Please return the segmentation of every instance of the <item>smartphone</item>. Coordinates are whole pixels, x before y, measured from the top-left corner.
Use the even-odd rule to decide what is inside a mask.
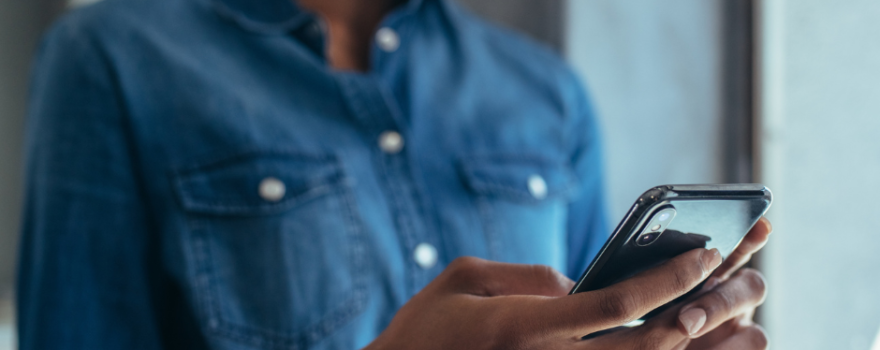
[[[717,249],[725,260],[736,248],[748,232],[770,207],[772,200],[771,190],[760,184],[714,184],[710,185],[667,185],[655,187],[647,191],[638,198],[569,294],[596,290],[609,286],[662,263],[680,254],[698,248]],[[643,320],[651,317],[700,289],[702,283],[689,293],[645,315]]]

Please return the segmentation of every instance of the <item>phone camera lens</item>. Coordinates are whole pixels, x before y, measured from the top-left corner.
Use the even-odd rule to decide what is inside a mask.
[[[658,221],[665,221],[669,219],[670,217],[670,213],[668,212],[662,212],[657,218]]]
[[[648,245],[652,243],[659,237],[660,233],[658,232],[651,232],[643,234],[642,235],[638,237],[636,243],[641,246],[643,246]]]

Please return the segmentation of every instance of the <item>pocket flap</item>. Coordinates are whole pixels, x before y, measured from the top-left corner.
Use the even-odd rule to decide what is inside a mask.
[[[338,185],[343,183],[344,176],[336,157],[324,155],[311,155],[292,152],[274,151],[254,152],[241,153],[187,167],[174,173],[174,185],[182,205],[186,211],[207,214],[257,215],[271,214],[286,210],[300,203],[330,192]]]
[[[461,158],[459,168],[464,181],[471,190],[480,195],[506,198],[510,200],[532,202],[567,197],[575,191],[577,187],[576,178],[570,168],[566,163],[539,156],[517,155],[480,155]]]

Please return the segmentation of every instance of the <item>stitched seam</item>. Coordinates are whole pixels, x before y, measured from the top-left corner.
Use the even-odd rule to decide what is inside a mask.
[[[393,212],[392,212],[398,233],[402,236],[404,243],[404,250],[403,255],[405,258],[411,256],[411,252],[415,245],[415,238],[412,233],[412,228],[404,217],[405,211],[402,207],[402,202],[399,194],[392,179],[393,177],[390,173],[383,154],[379,154],[381,165],[378,167],[381,172],[383,181],[387,190],[390,194],[390,201]],[[417,288],[417,284],[415,276],[416,273],[411,263],[407,263],[411,260],[407,259],[405,266],[409,280],[407,284],[409,285],[409,292],[414,292]]]
[[[230,205],[224,204],[220,201],[203,201],[197,202],[187,201],[186,207],[188,211],[199,212],[203,213],[208,212],[216,214],[250,215],[267,215],[285,211],[333,192],[335,188],[340,184],[338,180],[333,182],[315,187],[294,197],[288,199],[275,204],[256,203],[248,205]]]
[[[364,310],[366,303],[366,265],[364,255],[362,231],[358,226],[363,224],[355,215],[355,207],[348,187],[329,187],[325,192],[334,194],[346,224],[347,235],[352,243],[346,251],[354,282],[352,289],[339,305],[326,313],[320,321],[291,333],[276,332],[237,324],[228,321],[220,312],[219,297],[216,293],[219,287],[219,282],[212,268],[210,247],[206,237],[207,219],[192,219],[193,245],[192,249],[196,266],[196,285],[198,297],[202,306],[209,332],[225,337],[231,340],[260,348],[281,349],[306,349],[323,339]]]
[[[209,297],[210,310],[208,316],[214,315],[218,327],[208,327],[215,333],[226,337],[230,339],[260,348],[283,349],[306,349],[333,332],[364,309],[366,294],[365,275],[363,271],[366,267],[364,263],[356,264],[361,259],[353,256],[363,253],[350,253],[357,248],[351,245],[347,251],[353,273],[354,285],[348,296],[336,307],[325,314],[320,321],[291,333],[278,332],[237,324],[226,320],[219,312],[218,297]],[[348,236],[356,241],[360,240],[360,230],[353,230],[357,223],[352,213],[354,209],[351,201],[345,198],[347,191],[340,190],[335,193],[341,206],[347,208],[340,208],[347,223]],[[207,280],[214,282],[204,294],[211,295],[219,288],[216,284],[216,277],[210,272],[211,277]],[[210,263],[205,262],[205,270],[210,270]],[[210,255],[207,245],[205,251]]]
[[[551,200],[558,196],[564,196],[574,192],[572,191],[578,187],[570,169],[564,166],[559,171],[564,174],[566,180],[563,185],[551,187],[546,197],[540,200],[534,198],[525,186],[521,188],[500,182],[496,180],[482,176],[478,176],[475,172],[473,163],[478,163],[478,160],[482,159],[490,162],[494,160],[536,160],[543,165],[554,164],[545,158],[533,156],[509,155],[494,155],[492,156],[475,156],[461,157],[460,164],[462,172],[468,185],[475,191],[484,194],[490,194],[506,196],[510,196],[516,200],[536,203],[546,200]]]
[[[546,197],[540,200],[536,199],[529,193],[527,189],[518,190],[509,185],[503,184],[490,179],[472,177],[469,180],[473,189],[486,194],[499,194],[512,196],[521,199],[534,202],[537,202],[549,199],[568,192],[573,186],[572,181],[567,181],[565,185],[561,186],[554,190],[549,192]]]
[[[258,215],[268,215],[283,211],[332,191],[332,187],[337,185],[345,179],[335,156],[322,156],[306,155],[301,152],[269,150],[271,151],[247,150],[247,151],[227,153],[223,156],[215,157],[208,161],[192,167],[184,171],[172,171],[173,182],[178,193],[179,201],[185,210],[199,212],[213,212],[217,214]],[[208,167],[218,166],[246,158],[252,155],[274,155],[301,156],[310,160],[321,162],[332,168],[330,175],[326,176],[324,182],[310,181],[314,186],[305,192],[285,199],[277,203],[270,204],[253,202],[240,205],[230,205],[218,200],[196,200],[187,186],[187,180],[191,174]]]
[[[338,163],[337,157],[332,154],[321,154],[304,152],[291,149],[277,148],[269,149],[252,147],[239,150],[218,154],[211,155],[206,157],[199,157],[189,162],[185,162],[186,166],[180,167],[173,171],[176,175],[183,175],[206,167],[217,166],[254,155],[279,156],[285,156],[305,159],[317,161],[324,161],[330,163]]]
[[[201,220],[192,220],[191,240],[193,241],[193,249],[195,264],[195,273],[197,293],[197,297],[201,299],[200,306],[201,304],[207,323],[208,330],[219,327],[219,320],[216,313],[218,309],[216,303],[218,298],[213,292],[212,282],[213,276],[208,262],[210,253],[207,241],[205,237],[206,233],[206,225],[203,225]]]

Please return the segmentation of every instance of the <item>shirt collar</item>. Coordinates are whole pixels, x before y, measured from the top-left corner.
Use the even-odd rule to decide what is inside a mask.
[[[313,14],[300,8],[293,0],[210,0],[215,11],[223,17],[236,23],[244,29],[257,33],[268,34],[285,34],[309,22],[314,18]],[[393,12],[401,11],[403,15],[414,13],[425,0],[409,0]]]

